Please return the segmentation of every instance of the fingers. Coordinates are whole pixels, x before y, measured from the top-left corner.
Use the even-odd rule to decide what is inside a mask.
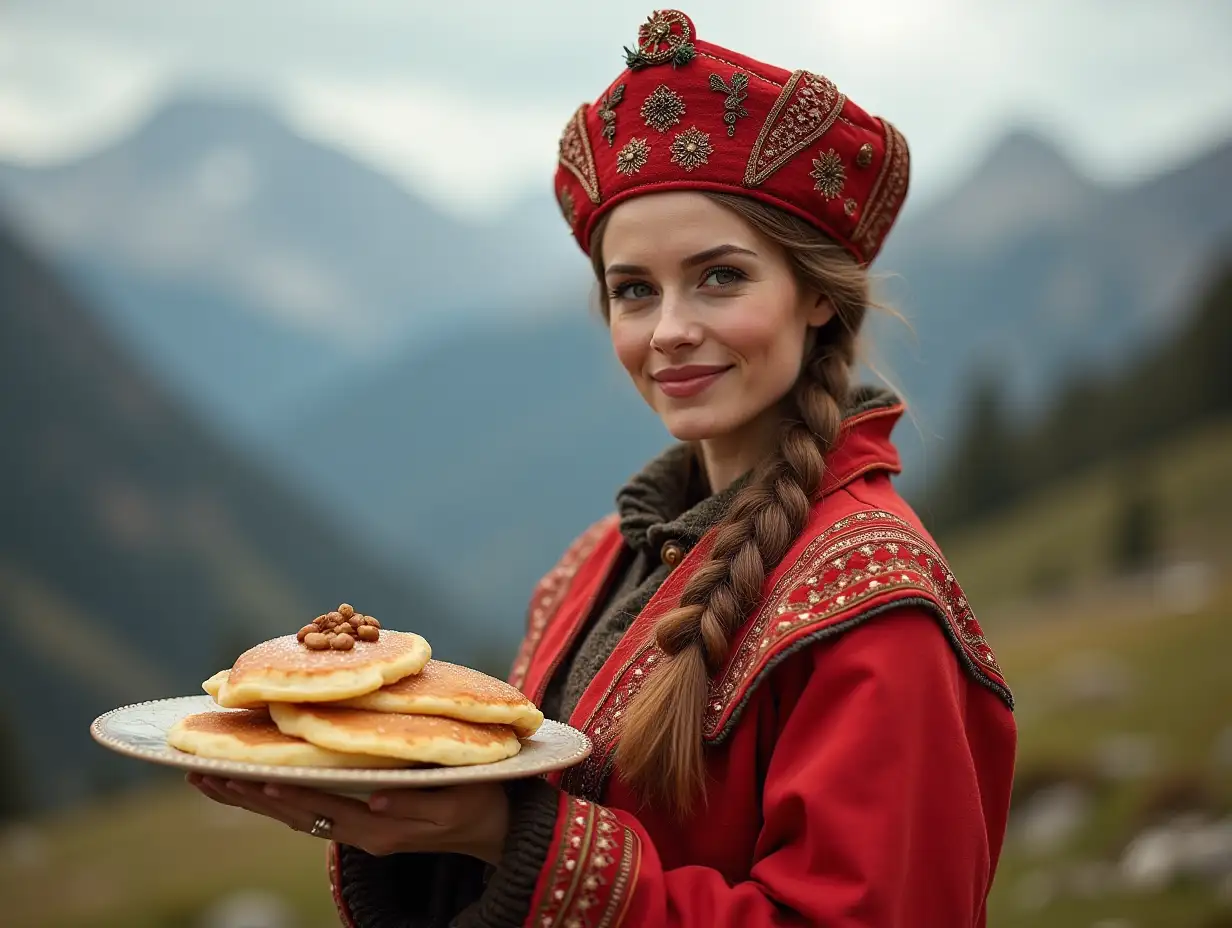
[[[236,793],[227,791],[223,787],[223,781],[194,774],[189,774],[186,780],[207,798],[218,803],[231,806],[242,807],[240,797]]]
[[[244,809],[282,823],[296,830],[308,831],[315,816],[298,809],[283,806],[265,796],[259,783],[251,783],[190,775],[189,782],[210,799],[222,804]]]
[[[307,834],[320,815],[332,820],[332,839],[378,856],[403,852],[458,851],[453,830],[457,823],[482,812],[481,807],[467,806],[478,795],[471,787],[440,790],[396,790],[372,798],[393,800],[385,807],[378,800],[379,811],[373,811],[369,805],[341,796],[286,785],[227,780],[190,774],[187,781],[211,800],[249,811],[280,822]],[[403,813],[416,813],[421,817],[393,812],[394,808]]]
[[[310,814],[313,819],[321,814],[337,822],[348,821],[372,815],[366,804],[353,799],[322,791],[280,784],[266,783],[260,790],[262,795],[280,806]]]
[[[421,789],[400,789],[375,792],[369,799],[368,809],[385,816],[429,822],[440,825],[454,823],[482,811],[487,806],[491,791],[501,787],[488,784],[468,785],[429,790]]]

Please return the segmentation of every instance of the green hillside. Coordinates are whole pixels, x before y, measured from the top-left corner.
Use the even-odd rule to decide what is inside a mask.
[[[1151,514],[1154,557],[1157,561],[1205,560],[1219,565],[1232,558],[1232,432],[1232,418],[1212,422],[1166,445],[1098,465],[983,523],[940,537],[942,546],[984,624],[1013,616],[1020,605],[1029,611],[1042,599],[1072,600],[1079,592],[1102,597],[1109,582],[1116,586],[1118,543],[1129,508],[1144,499]]]

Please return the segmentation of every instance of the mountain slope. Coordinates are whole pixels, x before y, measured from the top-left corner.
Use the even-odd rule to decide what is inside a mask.
[[[422,630],[441,652],[466,656],[451,610],[457,606],[412,570],[397,576],[375,566],[359,526],[325,519],[185,415],[112,345],[68,291],[0,228],[0,434],[0,526],[0,621],[7,630],[5,671],[0,677],[0,728],[10,740],[0,745],[0,779],[28,785],[23,801],[44,806],[68,801],[107,784],[148,774],[140,765],[106,756],[85,737],[91,717],[122,702],[199,691],[199,682],[255,641],[293,630],[325,606],[349,599],[394,626]]]
[[[264,104],[247,100],[185,96],[170,101],[129,137],[87,158],[50,168],[0,167],[0,200],[25,236],[84,288],[115,332],[177,392],[209,413],[222,427],[257,436],[284,403],[313,390],[324,378],[380,354],[388,343],[419,339],[474,319],[475,308],[504,309],[509,296],[568,275],[565,254],[581,265],[550,200],[536,209],[519,211],[516,228],[467,224],[435,211],[389,179],[341,153],[295,134]]]
[[[1102,188],[1080,178],[1036,138],[1021,136],[1007,140],[976,175],[949,197],[920,212],[908,212],[877,265],[896,275],[889,287],[896,303],[910,318],[918,335],[911,345],[896,340],[888,354],[926,428],[947,435],[962,404],[961,393],[973,369],[995,371],[1020,406],[1037,407],[1069,372],[1113,366],[1151,341],[1166,336],[1179,321],[1178,309],[1232,236],[1232,142],[1219,146],[1169,173],[1126,188]]]

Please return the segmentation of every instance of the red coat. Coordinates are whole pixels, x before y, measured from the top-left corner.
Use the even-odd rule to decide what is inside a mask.
[[[893,926],[984,927],[986,902],[1006,826],[1016,740],[1011,698],[997,663],[958,585],[927,532],[890,484],[899,462],[888,435],[902,408],[873,409],[847,421],[840,444],[828,457],[826,482],[803,534],[766,583],[764,599],[737,636],[726,666],[713,681],[705,713],[708,766],[707,805],[683,824],[641,804],[612,768],[621,709],[664,658],[649,634],[656,618],[672,607],[713,540],[708,534],[673,570],[585,691],[569,721],[596,744],[589,760],[551,780],[561,786],[557,826],[526,924],[530,928],[823,926],[829,928],[889,928]],[[536,702],[579,631],[623,543],[614,516],[589,528],[538,586],[531,603],[529,627],[510,679]]]

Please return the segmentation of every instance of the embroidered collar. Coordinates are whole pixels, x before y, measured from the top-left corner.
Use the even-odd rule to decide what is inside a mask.
[[[724,516],[734,498],[752,476],[748,472],[719,494],[712,493],[691,444],[677,443],[666,449],[620,490],[616,498],[621,531],[628,545],[657,557],[664,543],[671,540],[688,550]],[[855,427],[870,419],[884,420],[877,429],[861,427],[849,432],[830,456],[822,493],[830,493],[860,473],[879,466],[894,473],[900,469],[897,454],[889,440],[889,432],[901,411],[901,401],[889,390],[865,385],[854,390],[844,419]]]

